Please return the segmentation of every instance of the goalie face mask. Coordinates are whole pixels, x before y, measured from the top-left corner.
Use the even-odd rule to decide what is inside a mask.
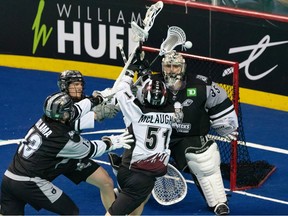
[[[59,92],[61,93],[56,93],[51,95],[47,97],[44,103],[43,109],[46,116],[54,120],[62,120],[67,121],[73,118],[75,114],[75,110],[73,106],[73,102],[70,96],[63,92]]]
[[[167,92],[165,84],[162,81],[158,80],[153,80],[149,78],[143,83],[143,84],[141,88],[139,88],[137,95],[138,100],[142,103],[140,104],[151,106],[163,106],[166,104],[167,98]]]
[[[65,70],[59,76],[57,84],[61,92],[65,92],[70,95],[70,96],[74,102],[78,102],[79,101],[85,97],[84,92],[85,83],[84,79],[82,75],[79,71],[75,70]],[[70,91],[71,91],[71,87],[69,91],[69,85],[74,83],[81,83],[81,90],[75,87],[75,88],[72,94]],[[77,92],[79,93],[74,93]]]
[[[171,90],[176,90],[174,91],[180,90],[184,88],[186,84],[185,79],[186,66],[185,59],[178,53],[174,50],[167,54],[166,54],[162,60],[162,70],[166,86]]]

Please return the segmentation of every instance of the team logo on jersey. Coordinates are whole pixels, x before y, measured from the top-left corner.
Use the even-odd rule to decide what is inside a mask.
[[[190,99],[186,99],[182,104],[179,102],[175,102],[174,105],[175,113],[174,111],[174,116],[173,120],[172,127],[173,128],[178,132],[184,133],[188,133],[189,132],[191,128],[191,124],[189,123],[183,123],[184,114],[183,109],[184,106],[190,106],[193,102],[194,101]]]
[[[197,89],[195,88],[187,88],[187,97],[193,97],[197,96]]]

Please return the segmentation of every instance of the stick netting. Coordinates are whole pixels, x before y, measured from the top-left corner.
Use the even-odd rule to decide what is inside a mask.
[[[174,204],[181,201],[183,199],[184,199],[187,193],[187,186],[185,181],[186,180],[179,176],[178,171],[168,167],[166,176],[161,177],[156,180],[154,188],[152,192],[154,197],[160,204],[165,205],[169,205]]]
[[[276,169],[266,161],[260,161],[252,162],[251,160],[246,142],[244,131],[244,127],[242,119],[241,103],[239,95],[238,63],[216,59],[214,59],[186,54],[183,54],[187,64],[187,71],[203,75],[209,77],[220,85],[226,90],[229,97],[233,103],[238,116],[239,126],[238,132],[239,134],[237,142],[228,142],[215,133],[212,129],[209,134],[217,143],[219,147],[221,156],[221,169],[223,177],[230,180],[230,190],[242,190],[250,188],[259,187],[272,173]],[[158,53],[158,49],[148,47],[144,47],[146,54],[146,58],[149,60],[153,59]],[[159,72],[161,71],[161,59],[158,59],[158,62],[153,66],[152,71]]]
[[[170,52],[178,45],[184,44],[186,40],[186,36],[184,31],[180,28],[176,26],[170,26],[167,32],[167,36],[163,43],[161,45],[160,52],[160,56],[164,55],[165,53]]]

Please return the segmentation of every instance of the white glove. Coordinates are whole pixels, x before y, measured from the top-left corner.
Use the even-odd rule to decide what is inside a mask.
[[[125,132],[119,135],[114,136],[116,135],[106,136],[102,137],[102,140],[110,142],[110,146],[108,150],[108,151],[112,151],[116,149],[121,148],[130,149],[131,147],[130,143],[133,143],[134,141],[133,136],[131,133],[130,135],[128,131],[125,131]]]
[[[114,118],[118,112],[119,110],[119,106],[113,104],[109,104],[105,103],[96,106],[92,109],[95,113],[95,120],[101,122],[103,119],[108,118]]]
[[[236,131],[234,131],[229,134],[224,136],[222,136],[230,142],[234,140],[237,140],[238,132]]]

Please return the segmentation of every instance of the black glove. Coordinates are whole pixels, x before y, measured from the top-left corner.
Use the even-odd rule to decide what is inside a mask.
[[[92,105],[92,108],[100,104],[104,101],[103,97],[99,94],[99,95],[94,96],[90,96],[87,98],[91,101]]]
[[[133,59],[131,64],[128,67],[129,70],[136,71],[138,72],[138,77],[141,76],[148,74],[148,73],[151,74],[150,64],[148,60],[143,57],[145,57],[145,53],[138,48],[136,51],[134,59]]]

